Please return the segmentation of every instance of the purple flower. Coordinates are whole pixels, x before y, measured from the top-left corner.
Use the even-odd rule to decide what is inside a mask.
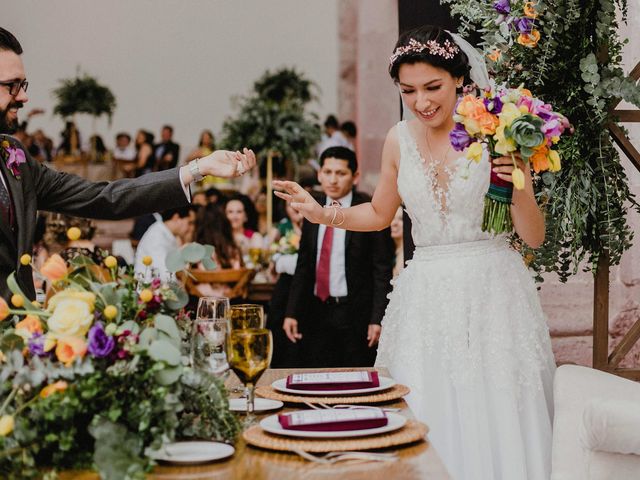
[[[505,15],[509,14],[511,10],[510,1],[508,0],[496,0],[493,4],[493,8],[499,13],[503,15]]]
[[[19,166],[24,163],[26,163],[26,158],[24,152],[20,149],[14,146],[10,146],[5,148],[8,155],[6,162],[7,167],[9,168],[14,176],[19,177],[20,173]]]
[[[502,111],[503,103],[498,95],[493,98],[484,98],[483,102],[488,111],[494,114],[498,114]]]
[[[88,337],[88,350],[91,355],[97,358],[103,358],[111,353],[115,346],[115,341],[113,337],[106,334],[102,323],[98,322],[89,330]]]
[[[533,28],[533,22],[531,19],[526,17],[521,17],[523,18],[520,18],[515,21],[515,25],[517,29],[520,33],[531,33],[531,32]]]
[[[564,131],[564,127],[561,123],[557,118],[553,118],[545,123],[542,127],[542,131],[547,138],[555,137],[559,137],[562,133]]]
[[[452,147],[457,151],[461,151],[468,147],[472,142],[473,140],[466,130],[463,124],[457,122],[454,128],[449,135]]]
[[[47,356],[51,353],[44,350],[44,334],[36,332],[31,337],[28,342],[29,353],[30,352],[32,356],[37,356],[42,357]]]

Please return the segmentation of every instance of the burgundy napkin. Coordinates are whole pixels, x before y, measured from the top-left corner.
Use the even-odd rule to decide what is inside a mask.
[[[287,377],[286,387],[290,389],[301,390],[352,390],[378,387],[380,385],[378,371],[358,371],[356,372],[321,372],[298,374],[292,374]]]
[[[323,409],[321,410],[306,410],[278,415],[278,420],[282,428],[290,430],[305,431],[336,431],[359,430],[376,428],[388,425],[388,419],[385,413],[379,409],[357,409],[351,410]]]

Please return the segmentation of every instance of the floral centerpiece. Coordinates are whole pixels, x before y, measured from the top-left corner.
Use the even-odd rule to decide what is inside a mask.
[[[184,352],[187,333],[182,328],[187,297],[179,284],[165,283],[156,278],[148,282],[135,279],[130,268],[118,268],[115,257],[106,257],[102,266],[85,257],[76,257],[68,266],[60,256],[52,255],[39,271],[53,283],[53,290],[44,306],[29,301],[12,275],[8,278],[12,307],[0,298],[0,477],[5,478],[40,478],[46,469],[49,476],[62,469],[95,468],[104,479],[144,478],[153,465],[152,452],[174,438],[204,438],[232,442],[240,429],[236,418],[229,412],[226,392],[219,379],[190,368]],[[26,265],[32,260],[24,254],[20,261]]]
[[[272,246],[272,251],[279,254],[283,255],[287,255],[294,254],[298,253],[300,241],[300,235],[298,234],[292,229],[280,238],[279,241]]]
[[[566,128],[570,128],[568,120],[562,115],[553,111],[552,106],[532,96],[531,92],[523,87],[513,88],[499,86],[485,89],[479,97],[471,93],[460,98],[455,108],[454,119],[456,123],[450,135],[453,148],[459,151],[465,150],[467,159],[479,162],[487,149],[491,157],[511,156],[514,167],[512,175],[513,183],[502,180],[492,170],[489,189],[485,197],[485,205],[482,226],[483,231],[490,231],[497,234],[512,231],[510,209],[513,187],[520,190],[524,188],[525,176],[516,159],[517,155],[537,173],[545,171],[557,172],[561,169],[559,152],[553,148]]]

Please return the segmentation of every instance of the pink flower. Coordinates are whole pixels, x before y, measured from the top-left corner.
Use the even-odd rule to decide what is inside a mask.
[[[15,178],[19,178],[20,174],[19,166],[24,163],[26,163],[26,158],[24,152],[20,149],[14,146],[9,146],[4,148],[8,154],[8,157],[6,161],[6,165],[11,171]]]

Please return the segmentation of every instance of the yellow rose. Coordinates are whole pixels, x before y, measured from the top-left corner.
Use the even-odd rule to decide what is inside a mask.
[[[466,130],[470,136],[473,136],[481,132],[481,127],[479,123],[475,118],[469,117],[463,117],[462,123],[464,124]]]
[[[479,163],[482,157],[483,151],[482,145],[478,142],[473,142],[466,150],[466,158],[475,162]]]
[[[504,130],[507,126],[501,121],[500,125],[496,128],[496,132],[495,137],[497,141],[493,149],[498,153],[502,155],[506,155],[517,150],[517,145],[513,139],[506,139],[504,134]]]
[[[68,386],[67,382],[61,380],[49,385],[48,385],[41,390],[40,395],[41,398],[46,398],[52,394],[66,390]]]
[[[524,188],[525,181],[525,177],[524,173],[521,169],[517,168],[515,168],[512,173],[512,178],[513,184],[515,189],[520,190]]]
[[[520,110],[515,104],[511,103],[505,103],[499,115],[498,115],[500,120],[500,124],[506,126],[510,126],[514,120],[523,115],[524,114]]]
[[[14,417],[11,415],[3,415],[0,419],[0,436],[6,436],[12,432],[14,428],[15,424]]]
[[[64,291],[55,295],[50,300],[48,309],[53,311],[47,322],[50,333],[56,338],[71,336],[84,336],[90,327],[94,319],[93,314],[95,295],[87,292],[74,292]],[[62,298],[58,296],[65,294]]]
[[[86,354],[87,348],[86,342],[83,339],[73,336],[61,338],[58,341],[55,352],[58,359],[66,365],[68,366],[77,358],[82,357]]]
[[[558,172],[561,168],[561,162],[560,157],[557,151],[553,150],[550,150],[548,155],[549,157],[549,161],[550,165],[549,167],[549,171],[554,172]]]

